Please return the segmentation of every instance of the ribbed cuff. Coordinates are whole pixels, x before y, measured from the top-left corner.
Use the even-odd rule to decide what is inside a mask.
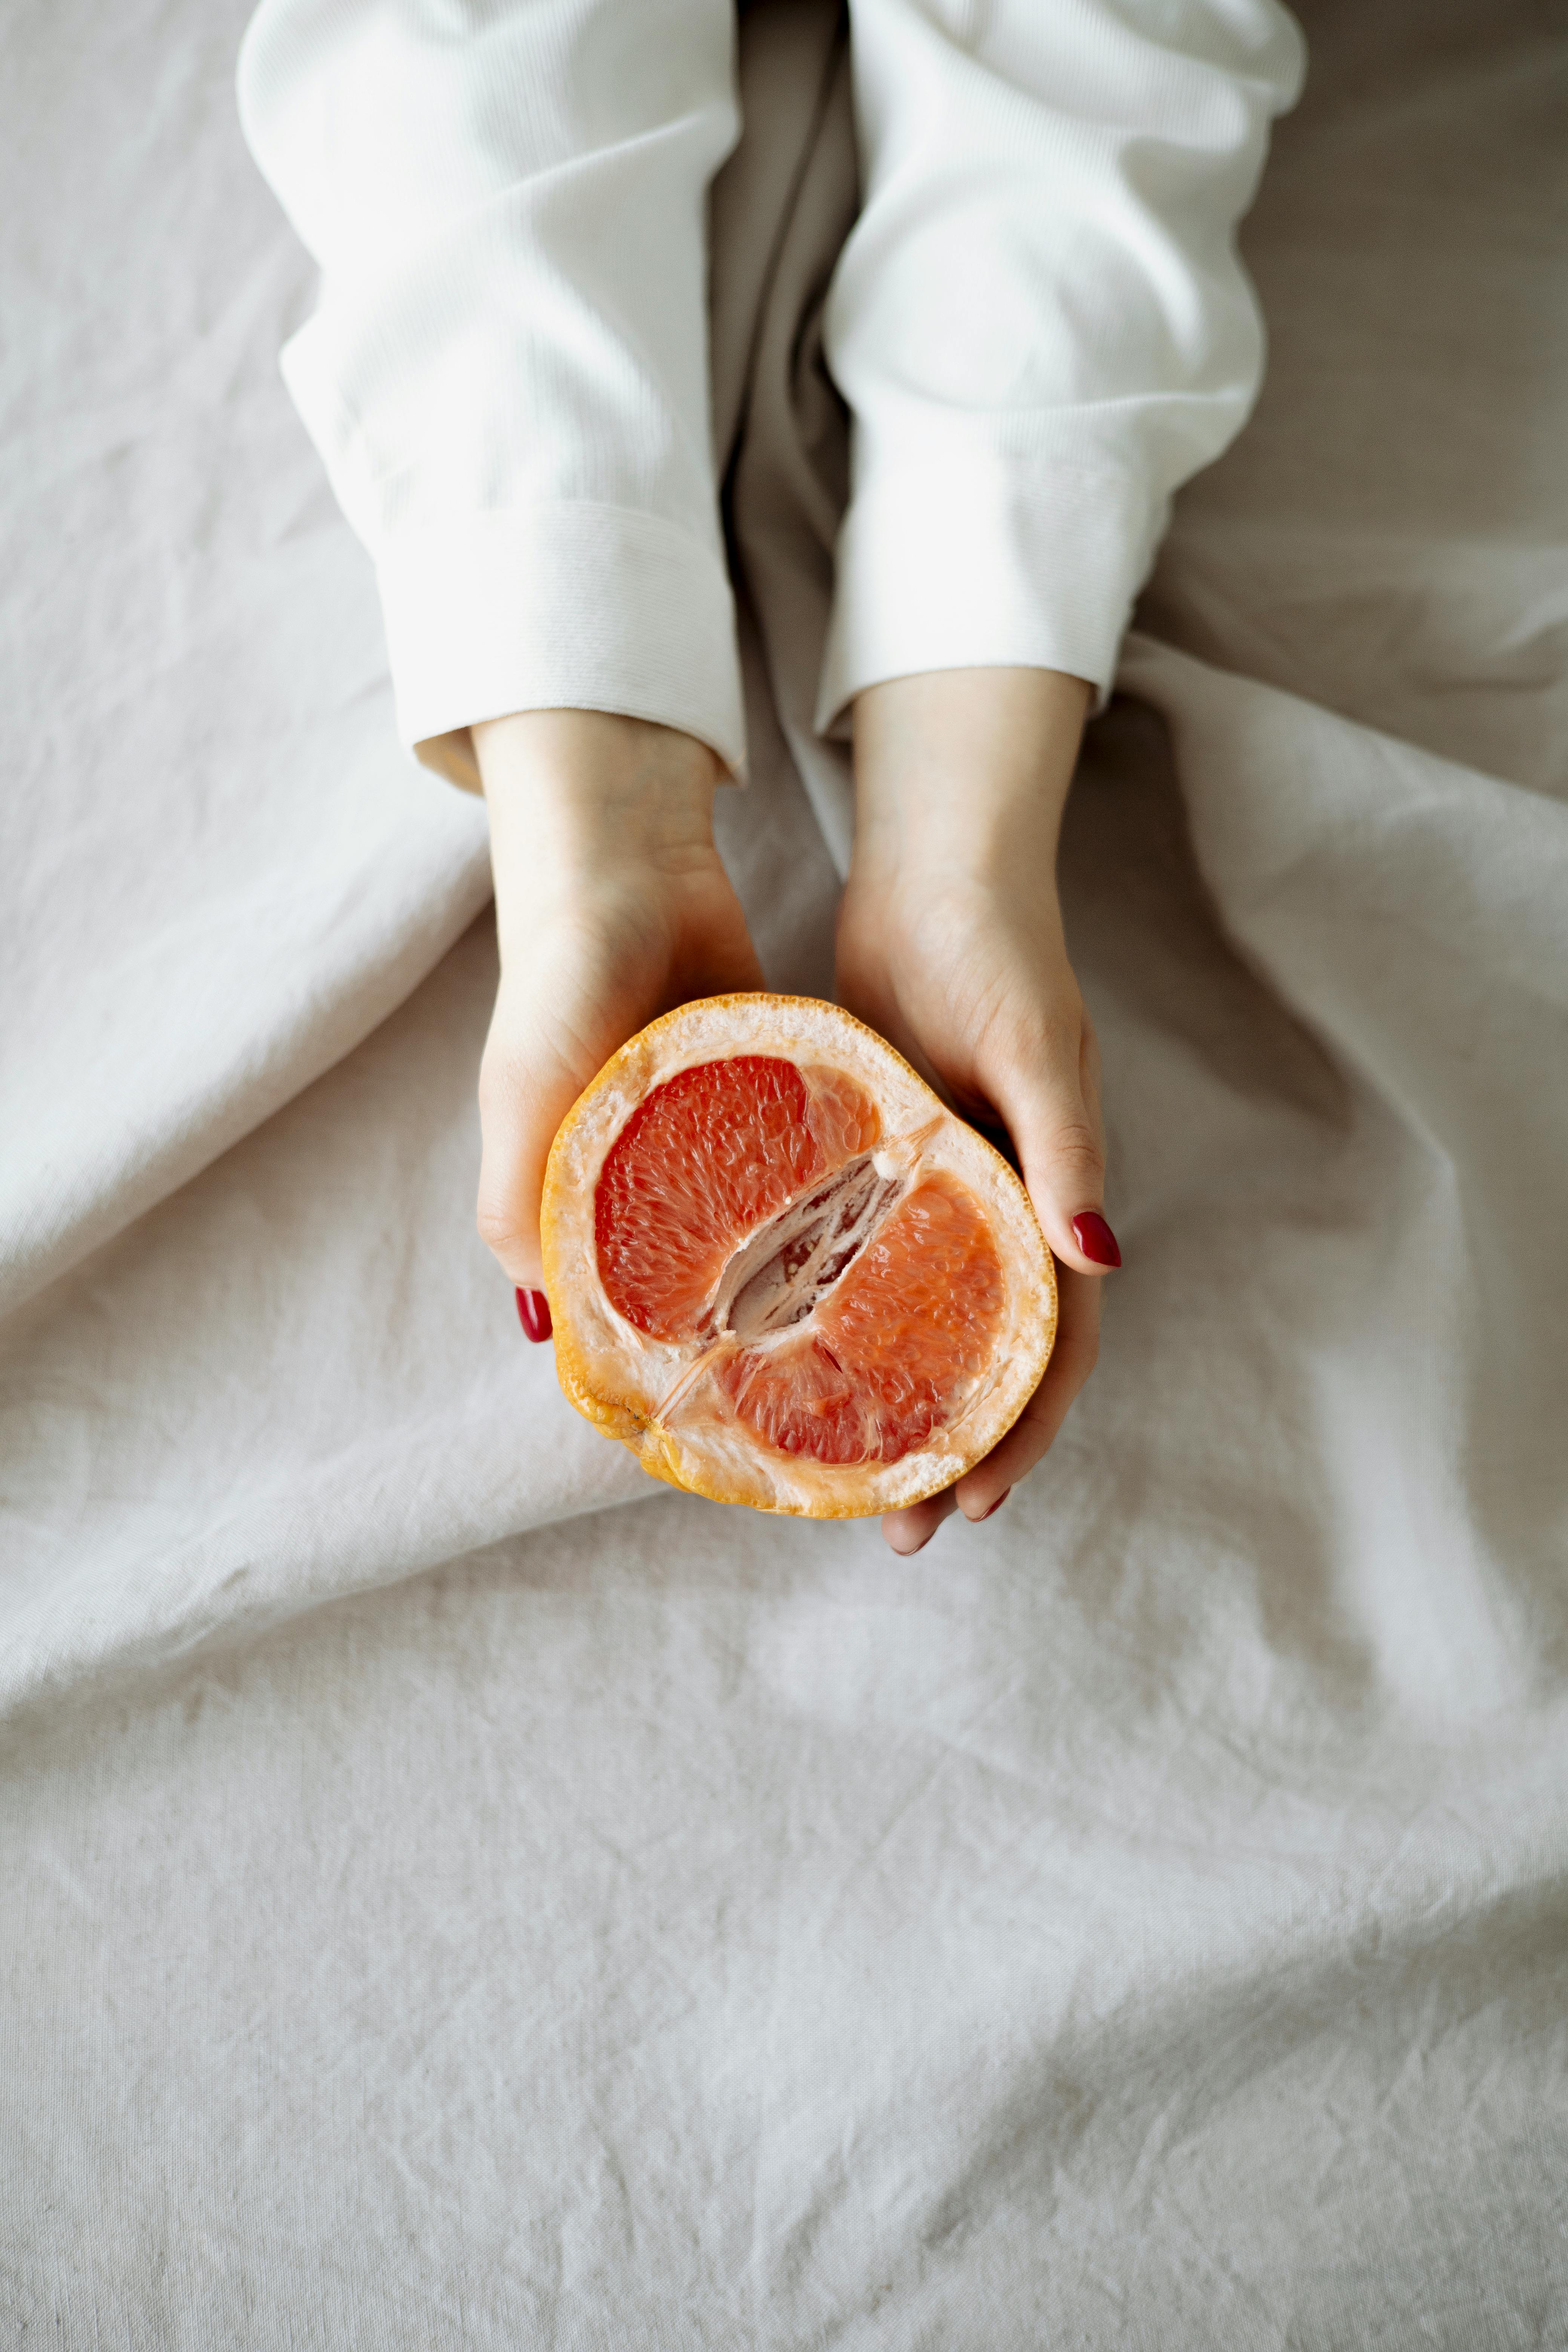
[[[729,580],[718,553],[660,518],[633,509],[579,501],[491,511],[442,525],[401,530],[380,550],[377,567],[400,735],[426,764],[470,789],[479,782],[467,730],[476,721],[527,709],[571,708],[612,711],[681,729],[709,744],[736,774],[744,772],[745,738],[733,606]]]
[[[1163,519],[1140,483],[1121,474],[931,451],[916,462],[883,463],[852,501],[837,538],[836,593],[820,685],[816,724],[822,734],[842,733],[849,703],[861,688],[889,678],[944,668],[1007,666],[1049,668],[1091,681],[1101,701],[1108,694],[1132,601],[1152,561]]]

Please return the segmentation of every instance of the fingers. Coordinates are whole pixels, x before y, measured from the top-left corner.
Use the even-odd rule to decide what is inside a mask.
[[[543,1288],[539,1222],[545,1164],[556,1130],[600,1063],[584,1069],[539,1030],[515,990],[502,982],[480,1068],[479,1095],[483,1148],[476,1216],[479,1234],[515,1286],[531,1291]]]
[[[988,1055],[984,1080],[1017,1147],[1024,1180],[1047,1241],[1062,1266],[1096,1278],[1121,1265],[1120,1247],[1104,1213],[1104,1140],[1100,1105],[1098,1047],[1091,1023],[1068,974],[1053,1020],[1031,1043]]]
[[[660,921],[626,922],[614,908],[569,916],[542,929],[506,957],[480,1068],[479,1097],[483,1147],[477,1211],[478,1232],[516,1286],[536,1290],[543,1284],[538,1221],[546,1164],[555,1133],[574,1103],[608,1057],[655,1013],[671,959],[671,933]]]
[[[886,1513],[881,1519],[882,1535],[891,1549],[900,1557],[910,1557],[922,1549],[944,1521],[959,1508],[955,1490],[951,1488],[907,1507]]]
[[[479,1092],[483,1145],[477,1215],[479,1232],[514,1285],[528,1291],[543,1286],[539,1213],[549,1152],[561,1122],[611,1055],[655,1016],[690,998],[758,987],[762,976],[742,910],[712,853],[710,868],[662,893],[651,882],[626,899],[618,895],[519,942],[506,961],[481,1066]]]
[[[1070,1406],[1094,1370],[1099,1349],[1100,1296],[1098,1282],[1064,1268],[1059,1270],[1060,1310],[1057,1340],[1045,1377],[1016,1423],[993,1452],[953,1486],[918,1504],[885,1515],[881,1523],[884,1538],[894,1552],[907,1558],[923,1549],[945,1520],[959,1512],[971,1524],[978,1524],[1001,1509],[1014,1487],[1036,1466],[1056,1437]]]
[[[988,1083],[1016,1144],[1026,1186],[1057,1263],[1059,1320],[1052,1356],[1039,1387],[1011,1432],[955,1488],[959,1507],[973,1523],[984,1518],[1046,1454],[1098,1360],[1100,1311],[1100,1281],[1121,1263],[1120,1246],[1103,1213],[1104,1143],[1100,1105],[1098,1049],[1089,1018],[1072,989],[1041,1045],[988,1074]]]
[[[984,1519],[1045,1454],[1058,1432],[1068,1412],[1094,1369],[1098,1358],[1100,1315],[1100,1290],[1097,1281],[1058,1265],[1059,1313],[1056,1343],[1044,1377],[1017,1422],[988,1456],[961,1480],[953,1490],[958,1507],[972,1523]]]

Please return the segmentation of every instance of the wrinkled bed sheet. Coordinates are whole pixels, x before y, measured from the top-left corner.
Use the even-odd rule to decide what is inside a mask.
[[[1185,497],[1075,793],[1063,862],[1071,937],[1104,1045],[1120,1276],[1099,1371],[1052,1456],[996,1519],[897,1562],[871,1527],[784,1524],[661,1492],[568,1410],[473,1233],[474,1074],[495,974],[481,808],[409,766],[395,744],[372,583],[283,395],[274,353],[310,302],[310,269],[241,150],[231,98],[236,0],[16,0],[0,27],[4,786],[0,1143],[0,2341],[85,2347],[1160,2347],[1160,2352],[1568,2345],[1568,514],[1564,40],[1528,0],[1311,5],[1312,77],[1244,237],[1271,323],[1272,373],[1250,431]],[[742,518],[755,779],[721,816],[773,984],[827,990],[842,760],[805,741],[763,483]]]

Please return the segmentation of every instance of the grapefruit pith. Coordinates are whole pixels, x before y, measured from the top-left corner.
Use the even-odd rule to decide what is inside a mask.
[[[757,992],[692,1003],[650,1024],[612,1058],[563,1121],[549,1158],[541,1214],[544,1265],[562,1389],[580,1412],[632,1449],[650,1474],[714,1499],[815,1517],[863,1516],[909,1504],[948,1486],[991,1450],[1033,1395],[1051,1352],[1058,1312],[1053,1263],[1020,1180],[987,1141],[951,1112],[892,1048],[850,1015],[826,1002]]]

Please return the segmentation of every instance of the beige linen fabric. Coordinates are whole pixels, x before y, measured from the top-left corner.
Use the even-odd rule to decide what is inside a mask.
[[[1532,5],[1313,5],[1313,75],[1246,235],[1275,351],[1256,424],[1185,498],[1071,805],[1063,876],[1075,953],[1104,1039],[1120,1276],[1100,1370],[1050,1459],[994,1520],[896,1562],[872,1528],[791,1526],[661,1493],[567,1411],[472,1232],[475,1069],[494,977],[480,808],[408,769],[394,745],[372,585],[277,383],[272,354],[310,299],[304,267],[238,144],[228,87],[244,8],[49,0],[6,24],[3,469],[7,519],[0,1359],[0,2341],[78,2347],[808,2347],[1488,2352],[1568,2343],[1568,1770],[1563,1211],[1568,1144],[1563,103],[1568,53]],[[748,138],[715,202],[715,370],[742,568],[754,782],[722,803],[723,834],[776,984],[827,988],[835,865],[847,841],[843,756],[808,731],[842,446],[811,322],[847,198],[831,15],[749,18]]]

